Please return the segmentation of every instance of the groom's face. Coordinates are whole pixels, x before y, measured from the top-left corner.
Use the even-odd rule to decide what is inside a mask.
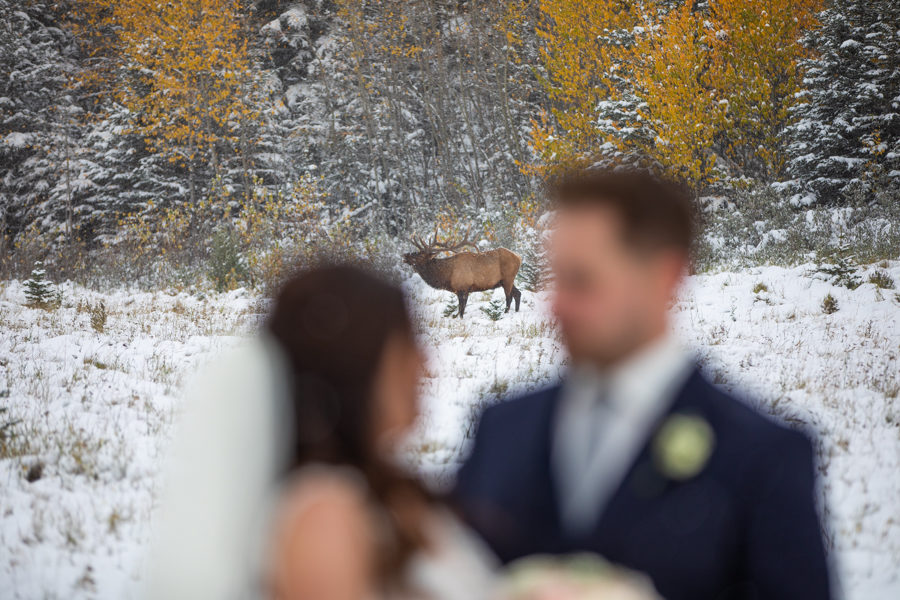
[[[605,367],[625,358],[664,331],[667,326],[667,311],[685,265],[685,257],[673,250],[640,248],[626,241],[622,221],[614,208],[599,204],[569,207],[558,210],[550,240],[550,264],[555,279],[552,305],[570,354],[575,361],[589,361]]]

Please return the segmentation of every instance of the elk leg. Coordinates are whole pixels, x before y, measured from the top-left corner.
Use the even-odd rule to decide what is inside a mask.
[[[508,313],[510,309],[510,307],[513,297],[513,293],[514,285],[505,281],[501,282],[505,296],[506,303],[506,307],[505,312]]]
[[[458,311],[457,315],[459,318],[463,318],[465,308],[467,301],[468,296],[468,292],[457,292],[458,302]]]
[[[515,299],[515,308],[516,312],[519,312],[520,306],[521,295],[521,291],[513,285],[512,291],[512,295]]]

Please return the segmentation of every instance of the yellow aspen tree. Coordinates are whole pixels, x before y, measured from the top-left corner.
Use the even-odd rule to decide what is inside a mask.
[[[719,95],[727,104],[726,143],[724,151],[740,172],[767,179],[776,179],[783,174],[786,161],[786,151],[783,133],[790,123],[791,109],[799,100],[802,83],[801,61],[809,52],[800,39],[818,25],[817,15],[823,8],[823,0],[711,0],[709,4],[710,18],[705,34],[711,53],[710,78]]]
[[[507,0],[498,4],[499,8],[494,9],[496,16],[492,25],[505,36],[507,47],[506,49],[511,61],[519,63],[520,59],[515,50],[523,46],[525,36],[530,35],[531,31],[528,25],[530,0]]]
[[[641,116],[649,122],[656,136],[652,146],[646,150],[674,174],[693,182],[710,181],[718,158],[714,150],[714,141],[722,119],[724,104],[720,102],[709,76],[709,54],[704,37],[702,16],[692,11],[691,3],[685,3],[665,14],[653,17],[657,24],[647,28],[646,33],[637,40],[634,49],[634,82],[644,102],[640,110]]]
[[[532,125],[531,144],[545,166],[564,165],[592,159],[603,142],[619,143],[618,139],[601,131],[597,124],[597,107],[602,101],[616,99],[620,96],[616,82],[625,66],[627,49],[609,41],[619,32],[629,30],[640,22],[633,2],[624,1],[598,2],[591,0],[541,0],[539,6],[541,20],[536,32],[541,42],[540,53],[544,74],[542,81],[551,104]]]
[[[254,85],[244,32],[241,0],[82,0],[87,8],[107,21],[116,34],[117,50],[126,72],[117,90],[118,100],[135,115],[134,131],[142,135],[148,149],[189,170],[191,201],[196,201],[195,172],[200,165],[208,165],[214,173],[219,168],[221,149],[246,143],[242,125],[257,118],[258,112],[250,98]]]

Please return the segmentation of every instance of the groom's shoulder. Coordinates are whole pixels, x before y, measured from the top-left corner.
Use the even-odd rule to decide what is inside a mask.
[[[546,422],[545,419],[549,419],[553,402],[559,391],[561,385],[557,384],[511,396],[488,406],[481,414],[480,427],[491,426],[503,426],[507,428],[514,428],[532,423]]]
[[[722,429],[731,442],[743,446],[772,449],[777,448],[781,451],[798,451],[806,455],[812,442],[809,434],[797,430],[788,426],[777,418],[765,413],[756,407],[757,403],[749,396],[741,392],[729,392],[710,382],[699,373],[699,385],[704,388],[704,393],[699,396],[705,405],[703,410],[712,416],[716,428]]]

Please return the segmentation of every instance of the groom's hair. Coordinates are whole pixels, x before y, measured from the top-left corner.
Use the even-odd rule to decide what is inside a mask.
[[[695,226],[693,195],[687,186],[642,169],[607,169],[588,168],[565,171],[547,180],[548,196],[554,208],[593,206],[611,208],[621,220],[624,241],[634,248],[642,250],[674,249],[689,253],[693,242]]]

